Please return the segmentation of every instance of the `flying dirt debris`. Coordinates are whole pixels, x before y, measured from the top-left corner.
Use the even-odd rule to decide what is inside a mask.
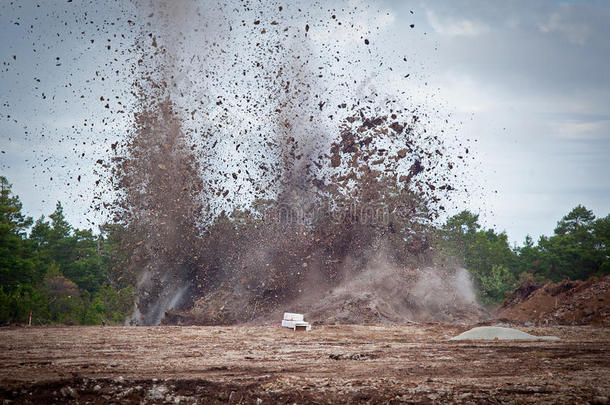
[[[136,2],[141,14],[150,16],[132,27],[142,31],[136,35],[133,93],[136,98],[133,125],[124,142],[115,147],[110,179],[118,195],[113,206],[116,220],[127,229],[126,268],[138,274],[136,306],[130,324],[189,324],[222,325],[278,319],[287,305],[319,322],[453,320],[479,319],[484,312],[472,299],[472,287],[464,270],[448,265],[436,266],[432,244],[434,233],[431,226],[464,180],[453,173],[464,160],[454,158],[462,147],[457,139],[449,135],[450,121],[403,93],[381,93],[370,81],[384,55],[376,54],[374,43],[361,44],[364,59],[354,60],[340,45],[317,40],[322,32],[350,31],[357,13],[346,13],[338,26],[337,17],[301,28],[293,20],[315,21],[310,11],[275,7],[264,2],[253,8],[241,3],[239,22],[234,11],[220,5],[203,13],[194,2],[184,1],[179,8],[164,2]],[[406,69],[404,55],[383,62],[397,70]],[[423,291],[428,282],[435,293]],[[250,25],[241,17],[252,14]]]
[[[2,31],[16,30],[4,42],[12,55],[1,67],[17,79],[25,77],[49,109],[27,108],[37,115],[18,113],[23,103],[11,88],[0,107],[25,118],[1,117],[31,132],[31,121],[42,122],[32,168],[51,175],[50,182],[86,186],[90,179],[69,155],[65,159],[45,150],[53,133],[93,170],[95,194],[91,209],[118,231],[110,252],[99,252],[103,244],[77,252],[88,269],[109,268],[108,281],[74,305],[74,316],[85,321],[115,299],[113,281],[126,285],[121,300],[136,303],[129,323],[141,327],[113,326],[124,313],[123,307],[107,326],[37,326],[35,310],[32,327],[0,327],[0,403],[360,404],[434,403],[610,403],[609,279],[522,286],[506,301],[499,314],[491,314],[477,301],[469,271],[434,249],[446,211],[464,207],[477,193],[471,189],[473,150],[460,132],[463,105],[452,116],[432,80],[438,70],[428,57],[439,44],[428,4],[395,20],[389,2],[354,1],[328,2],[257,0],[147,0],[113,1],[65,1],[0,1],[0,15],[16,15]],[[473,31],[469,23],[444,12],[435,16],[453,44],[456,31]],[[528,16],[534,24],[553,23],[546,37],[566,36],[565,21]],[[46,298],[20,286],[16,293],[1,290],[4,302],[20,293],[29,305]],[[62,55],[44,61],[44,55],[75,44],[71,60]],[[498,39],[484,28],[478,37],[464,36],[463,40],[485,45],[479,38]],[[454,90],[461,89],[462,74],[441,78]],[[469,328],[492,322],[519,326],[519,331],[502,328]],[[524,23],[501,25],[523,36]],[[32,59],[38,62],[22,70],[14,62]],[[37,266],[23,261],[22,277]],[[399,37],[383,27],[401,27]],[[561,340],[541,340],[539,335],[555,335]],[[53,24],[40,28],[40,21],[52,19]],[[80,124],[71,118],[87,115]]]

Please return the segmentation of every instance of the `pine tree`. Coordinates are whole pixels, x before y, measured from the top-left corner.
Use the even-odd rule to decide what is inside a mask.
[[[30,286],[34,281],[35,272],[32,257],[32,247],[25,238],[27,229],[32,225],[32,219],[23,215],[21,211],[22,205],[18,197],[12,195],[11,186],[5,177],[0,176],[0,287],[1,285],[6,293],[14,290],[20,286]]]

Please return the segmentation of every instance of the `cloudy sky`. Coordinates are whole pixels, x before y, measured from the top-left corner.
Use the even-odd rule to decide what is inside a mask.
[[[425,103],[451,117],[459,137],[472,146],[474,159],[468,178],[470,192],[457,205],[480,213],[485,225],[508,233],[510,239],[521,244],[526,235],[552,234],[556,221],[578,204],[583,204],[601,217],[610,212],[610,8],[607,1],[429,1],[325,1],[322,8],[351,9],[359,7],[358,23],[377,53],[406,55],[415,62],[410,80],[384,81],[398,88],[407,88],[415,101]],[[124,72],[118,71],[134,39],[126,28],[127,16],[139,17],[130,1],[100,2],[96,6],[76,0],[69,2],[49,1],[4,1],[0,7],[0,64],[0,173],[7,177],[22,200],[27,213],[35,217],[52,212],[57,199],[63,202],[70,221],[86,228],[104,219],[88,209],[97,178],[93,173],[98,157],[105,157],[109,145],[123,134],[128,121],[119,114],[110,115],[102,102],[90,102],[100,94],[114,97],[113,102],[130,103]],[[340,39],[346,53],[363,47],[358,36]],[[311,42],[337,39],[316,31],[312,22]],[[107,45],[115,52],[109,60]],[[204,10],[214,4],[201,2]],[[301,7],[312,7],[309,2],[302,2]]]

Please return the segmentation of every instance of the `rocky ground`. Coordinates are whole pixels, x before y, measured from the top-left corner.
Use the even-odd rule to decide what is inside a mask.
[[[557,342],[450,342],[446,340],[470,327],[437,324],[364,326],[319,326],[308,332],[295,332],[269,324],[261,326],[207,327],[60,327],[0,328],[0,398],[6,403],[250,403],[256,404],[297,403],[443,403],[447,402],[466,403],[510,402],[521,403],[607,403],[610,393],[610,329],[590,326],[530,327],[520,329],[535,335],[556,335],[562,339]]]

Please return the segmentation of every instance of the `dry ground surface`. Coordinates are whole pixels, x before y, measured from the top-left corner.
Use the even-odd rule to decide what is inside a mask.
[[[610,392],[610,329],[590,327],[530,327],[521,329],[536,335],[557,335],[562,341],[508,342],[448,342],[447,339],[470,328],[463,326],[431,324],[425,325],[342,326],[319,326],[308,332],[296,332],[274,326],[200,327],[41,327],[0,329],[0,399],[10,403],[249,403],[259,404],[296,403],[444,403],[448,402],[467,403],[607,403]]]

